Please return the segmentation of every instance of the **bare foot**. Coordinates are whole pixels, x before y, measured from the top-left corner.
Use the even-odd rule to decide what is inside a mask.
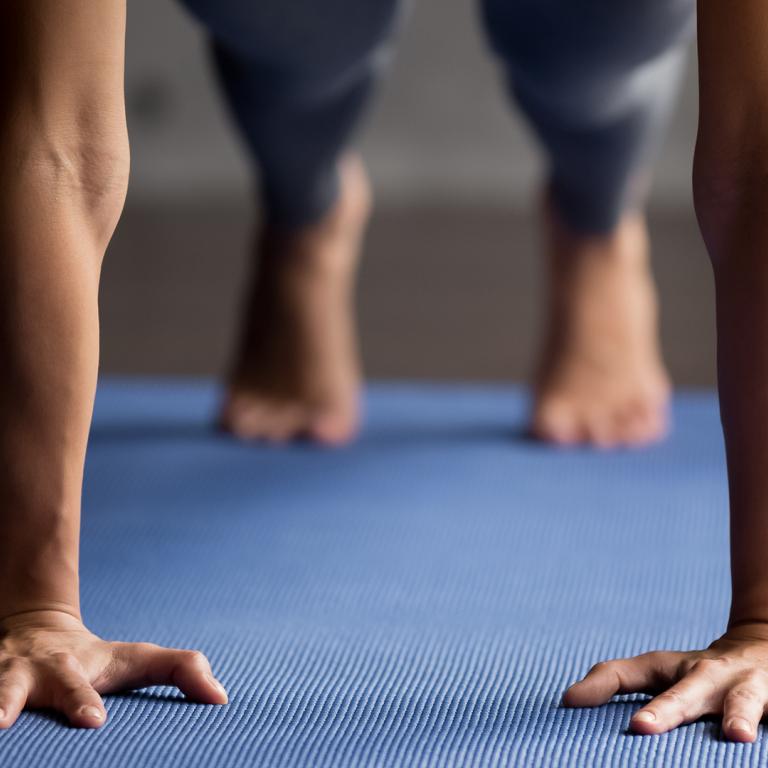
[[[667,432],[670,385],[658,347],[657,302],[649,262],[648,237],[644,218],[640,213],[626,214],[615,231],[606,237],[577,237],[562,225],[554,212],[547,213],[547,230],[551,260],[549,326],[536,386],[536,397],[532,425],[533,434],[541,439],[564,445],[588,443],[601,447],[638,446],[661,439]]]
[[[342,444],[352,439],[358,432],[360,375],[354,320],[354,285],[360,247],[370,208],[370,193],[362,161],[348,157],[342,164],[342,194],[337,204],[322,220],[300,231],[282,232],[266,225],[258,244],[258,263],[240,351],[221,415],[222,426],[240,438],[280,442],[303,437],[327,444]]]

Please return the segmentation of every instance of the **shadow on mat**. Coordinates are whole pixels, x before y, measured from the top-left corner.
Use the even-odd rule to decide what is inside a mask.
[[[146,422],[111,424],[95,424],[90,430],[89,441],[95,444],[124,443],[136,441],[142,442],[179,441],[210,441],[218,438],[224,440],[229,439],[226,434],[217,429],[213,423],[175,422],[165,423],[157,421]]]
[[[161,693],[144,690],[137,690],[125,692],[109,694],[107,698],[114,699],[119,699],[138,700],[155,703],[164,703],[183,704],[188,705],[197,703],[186,698],[180,693]],[[200,705],[204,707],[210,705]]]
[[[147,703],[162,704],[174,704],[193,705],[197,703],[187,699],[180,693],[162,693],[142,690],[119,693],[106,694],[104,699],[143,701]],[[67,728],[79,730],[72,726],[64,715],[51,709],[26,710],[21,716],[46,721]]]
[[[706,715],[699,718],[694,722],[682,724],[672,731],[656,736],[652,736],[636,733],[629,728],[629,721],[636,711],[653,699],[652,695],[637,694],[630,694],[625,697],[621,696],[600,706],[596,709],[607,711],[614,709],[621,709],[626,710],[625,720],[618,730],[621,735],[633,738],[642,739],[646,738],[650,739],[669,738],[679,731],[693,729],[698,725],[704,724],[704,737],[718,742],[731,743],[724,738],[721,725],[721,717],[716,715]],[[611,720],[617,720],[622,716],[618,714],[613,714]],[[569,709],[558,705],[556,708],[565,711]],[[578,708],[570,711],[579,712]]]
[[[400,424],[389,426],[375,425],[363,431],[359,439],[351,443],[345,450],[352,451],[361,448],[403,446],[423,444],[456,443],[468,444],[487,443],[526,443],[534,446],[542,444],[522,426],[495,423],[457,424],[451,422],[428,424]],[[189,423],[138,422],[114,424],[96,424],[92,427],[89,439],[94,444],[104,444],[138,442],[199,442],[219,441],[239,445],[250,445],[257,448],[268,446],[267,441],[255,441],[251,443],[242,443],[218,428],[213,422]],[[311,449],[317,447],[309,441],[299,439],[289,443],[286,447]]]
[[[52,709],[36,709],[32,710],[25,710],[20,716],[20,718],[29,718],[42,720],[67,728],[75,729],[64,715]]]
[[[384,426],[375,426],[364,432],[357,444],[351,446],[352,451],[356,447],[363,448],[395,447],[399,448],[411,446],[457,443],[463,445],[482,444],[519,443],[529,440],[526,430],[521,427],[500,423],[453,424],[449,423],[424,424]]]

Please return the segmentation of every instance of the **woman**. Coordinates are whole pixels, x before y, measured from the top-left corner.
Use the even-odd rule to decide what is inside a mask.
[[[11,0],[0,29],[0,75],[4,97],[0,115],[0,348],[4,362],[0,406],[0,727],[10,727],[24,707],[56,707],[76,725],[97,728],[106,718],[100,694],[152,684],[174,684],[196,700],[223,704],[227,697],[201,653],[101,641],[81,623],[77,574],[81,482],[97,369],[97,290],[102,257],[123,207],[129,160],[122,89],[126,0]],[[646,166],[674,86],[692,10],[686,1],[654,0],[608,11],[602,3],[488,1],[486,12],[495,46],[508,64],[515,92],[549,152],[551,169],[546,206],[554,271],[551,342],[545,356],[534,425],[540,435],[565,442],[585,439],[606,444],[643,442],[661,434],[666,385],[656,349],[652,290],[648,282],[641,208]],[[359,164],[341,159],[376,72],[396,12],[390,1],[329,0],[320,10],[308,0],[291,0],[291,5],[231,0],[193,6],[213,31],[217,63],[236,114],[261,166],[266,216],[252,313],[223,419],[238,434],[282,438],[302,431],[331,442],[347,439],[355,428],[356,369],[346,302],[367,205]],[[762,207],[768,139],[762,126],[768,103],[765,50],[768,21],[758,0],[744,0],[737,19],[724,0],[699,0],[701,111],[694,180],[697,211],[714,267],[717,290],[720,382],[731,489],[733,604],[728,632],[704,651],[660,652],[599,665],[565,695],[567,705],[596,705],[618,692],[654,689],[663,692],[635,715],[631,727],[646,734],[663,732],[706,713],[722,713],[726,738],[752,741],[768,697],[768,519],[764,513],[768,448],[768,273],[762,253],[768,242]],[[607,353],[593,344],[605,338]]]

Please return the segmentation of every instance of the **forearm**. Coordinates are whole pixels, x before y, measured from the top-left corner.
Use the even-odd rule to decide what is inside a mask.
[[[734,217],[734,228],[723,236],[723,252],[714,258],[717,305],[718,373],[722,421],[726,445],[729,479],[731,527],[731,559],[733,594],[731,622],[768,621],[768,258],[768,217],[750,214],[745,206],[744,214]],[[768,195],[763,210],[768,211]]]
[[[713,263],[717,302],[718,378],[729,475],[731,523],[731,553],[733,592],[731,622],[768,621],[768,189],[765,184],[768,171],[768,12],[761,0],[746,0],[737,14],[726,0],[699,0],[700,119],[694,170],[694,189],[698,219]]]
[[[79,615],[77,567],[82,474],[98,364],[98,280],[103,254],[118,218],[127,184],[128,158],[122,97],[122,42],[124,15],[115,3],[104,4],[109,10],[85,13],[77,0],[47,1],[10,9],[11,24],[0,42],[0,83],[6,96],[0,118],[0,356],[3,374],[0,380],[0,616],[48,606]],[[94,27],[100,23],[98,45],[91,42]]]
[[[43,599],[77,610],[77,557],[82,469],[96,373],[98,340],[96,296],[100,257],[83,216],[76,213],[63,194],[53,199],[49,189],[39,189],[39,181],[34,178],[3,192],[0,213],[0,343],[6,373],[0,382],[0,585],[0,614],[23,609],[27,603]]]
[[[567,691],[563,701],[570,706],[594,706],[608,702],[614,695],[661,690],[632,716],[631,730],[644,734],[659,734],[714,713],[721,714],[724,738],[740,742],[753,742],[768,706],[768,437],[768,187],[768,5],[762,0],[742,0],[736,8],[730,0],[698,0],[700,112],[693,180],[696,213],[713,266],[716,291],[719,393],[729,476],[731,533],[732,606],[728,630],[705,649],[673,652],[657,651],[598,664]]]
[[[123,99],[125,0],[5,0],[0,28],[0,369],[0,670],[0,729],[11,726],[25,707],[54,708],[79,727],[100,727],[107,718],[101,694],[151,685],[173,684],[201,703],[227,703],[226,692],[213,676],[207,659],[197,651],[174,651],[149,644],[109,643],[91,634],[79,619],[78,552],[82,474],[98,366],[98,283],[103,254],[120,215],[126,190],[129,158]]]

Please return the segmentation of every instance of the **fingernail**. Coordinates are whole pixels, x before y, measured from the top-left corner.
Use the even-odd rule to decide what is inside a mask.
[[[739,717],[735,717],[729,721],[727,726],[729,730],[736,730],[748,733],[752,733],[752,727],[750,723],[744,719]]]
[[[219,692],[225,696],[227,696],[226,690],[222,684],[212,676],[208,676],[209,681]]]
[[[100,721],[104,719],[104,715],[102,711],[97,708],[93,706],[85,706],[80,709],[80,714],[85,717],[92,718]]]
[[[640,722],[652,722],[656,720],[656,716],[653,712],[649,711],[640,711],[634,716],[634,720]]]
[[[4,720],[4,719],[6,715],[5,711],[2,709],[0,709],[0,721]]]

